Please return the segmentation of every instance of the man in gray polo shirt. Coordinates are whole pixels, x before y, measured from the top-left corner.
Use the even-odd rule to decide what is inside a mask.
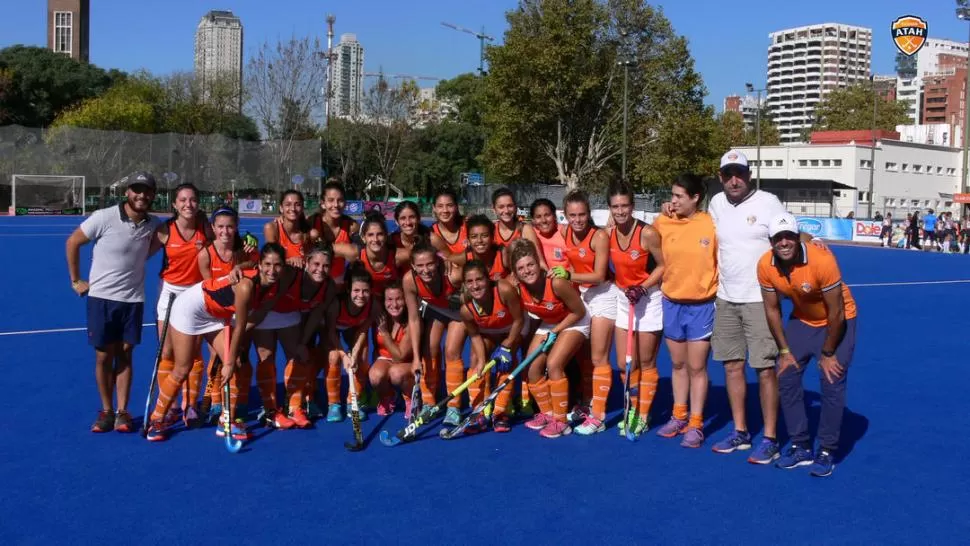
[[[149,172],[136,172],[126,178],[126,201],[118,205],[96,211],[81,224],[67,240],[66,255],[72,287],[79,296],[87,295],[87,330],[89,343],[95,348],[96,362],[95,375],[103,408],[91,428],[92,432],[133,432],[132,419],[127,409],[132,379],[132,348],[140,343],[143,326],[144,289],[146,260],[158,247],[153,245],[155,231],[162,221],[148,214],[156,193],[156,181]],[[80,247],[94,241],[89,281],[82,280],[79,273]],[[117,414],[113,402],[115,386],[117,389]]]

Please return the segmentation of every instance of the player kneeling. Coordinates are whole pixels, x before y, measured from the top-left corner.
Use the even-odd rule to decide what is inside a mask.
[[[372,388],[381,396],[377,411],[378,415],[384,416],[392,414],[395,409],[394,403],[396,396],[394,389],[399,389],[405,401],[405,415],[409,420],[413,402],[411,396],[415,380],[415,370],[413,370],[413,350],[408,335],[408,317],[402,285],[397,279],[384,286],[383,299],[385,313],[380,315],[377,322],[375,341],[378,354],[369,371],[369,378]]]

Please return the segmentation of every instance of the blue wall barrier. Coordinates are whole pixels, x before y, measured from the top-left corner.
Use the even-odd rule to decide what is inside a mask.
[[[824,239],[849,241],[853,240],[854,225],[855,221],[848,219],[803,217],[797,217],[799,230]]]

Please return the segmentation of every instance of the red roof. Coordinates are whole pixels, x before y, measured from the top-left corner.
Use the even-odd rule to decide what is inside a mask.
[[[871,145],[873,134],[872,130],[853,130],[851,131],[824,131],[812,132],[810,138],[810,144],[847,144],[851,142],[862,145]],[[900,140],[900,133],[893,131],[876,130],[875,133],[876,140]]]

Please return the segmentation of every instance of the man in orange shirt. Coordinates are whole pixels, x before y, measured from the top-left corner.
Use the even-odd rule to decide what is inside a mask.
[[[845,404],[847,373],[855,347],[857,310],[855,302],[847,286],[842,282],[840,270],[831,251],[800,243],[796,219],[788,212],[774,217],[769,224],[769,235],[772,249],[760,258],[757,270],[769,328],[779,348],[777,370],[782,411],[791,440],[791,445],[785,455],[778,460],[776,467],[788,469],[809,465],[812,476],[829,476],[835,468],[834,455],[837,450]],[[805,368],[813,356],[818,362],[821,373],[821,413],[818,431],[819,449],[813,456],[805,405],[802,379]],[[787,323],[783,327],[779,294],[792,300],[794,309]]]

